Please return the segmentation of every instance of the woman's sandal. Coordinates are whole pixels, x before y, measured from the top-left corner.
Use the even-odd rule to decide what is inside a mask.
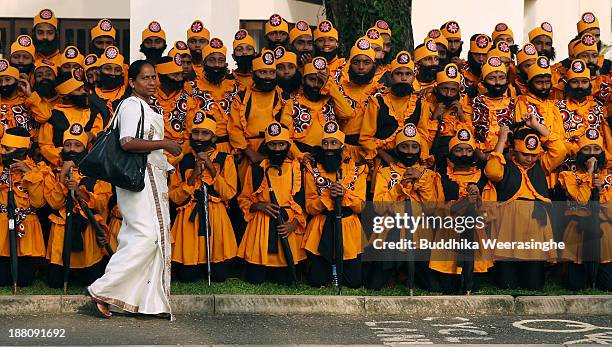
[[[98,313],[102,318],[109,319],[112,315],[108,308],[108,304],[92,297],[92,302]]]

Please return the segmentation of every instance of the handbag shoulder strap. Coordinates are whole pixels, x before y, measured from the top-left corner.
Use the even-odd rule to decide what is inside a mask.
[[[140,118],[138,123],[136,137],[142,139],[144,139],[144,108],[141,101],[139,101],[140,103],[141,113]]]
[[[141,113],[137,128],[136,138],[144,139],[144,108],[142,104],[143,103],[139,101],[141,110]],[[119,111],[121,107],[121,106],[126,99],[123,99],[117,106],[110,124],[111,129],[116,128],[119,122]]]

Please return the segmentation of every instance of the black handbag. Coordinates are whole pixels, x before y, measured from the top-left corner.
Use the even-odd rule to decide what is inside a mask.
[[[78,164],[80,170],[84,175],[107,182],[117,187],[134,192],[139,192],[143,190],[145,186],[144,178],[146,169],[147,153],[135,153],[124,151],[121,146],[119,137],[120,131],[118,124],[119,119],[118,114],[121,104],[120,103],[108,128],[101,132],[94,141],[92,149]],[[144,139],[144,109],[141,103],[141,114],[137,130],[136,137]]]

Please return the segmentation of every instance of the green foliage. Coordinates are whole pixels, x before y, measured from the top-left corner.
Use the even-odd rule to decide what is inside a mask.
[[[339,55],[348,55],[351,47],[358,38],[364,35],[367,30],[375,24],[377,20],[382,19],[388,22],[392,33],[392,55],[402,50],[409,50],[411,53],[413,49],[413,41],[411,19],[411,14],[412,0],[325,0],[325,7],[326,17],[332,22],[339,32],[340,48]]]
[[[172,295],[204,295],[227,294],[275,295],[337,295],[336,289],[330,286],[322,288],[313,288],[301,282],[296,288],[267,283],[256,285],[250,284],[239,279],[229,279],[224,283],[214,283],[209,287],[204,279],[190,283],[172,282]],[[549,277],[543,290],[532,291],[519,289],[507,290],[499,289],[485,279],[481,284],[480,290],[474,295],[604,295],[609,293],[599,290],[587,289],[579,291],[572,291],[565,289],[557,279]],[[379,291],[369,290],[362,287],[357,289],[343,288],[342,295],[353,296],[407,296],[409,291],[403,284],[397,284],[392,287],[386,287]],[[63,295],[63,289],[50,289],[41,279],[37,279],[30,287],[18,289],[18,295]],[[68,295],[79,295],[85,293],[85,285],[73,282],[69,287]],[[420,296],[442,295],[416,288],[413,295]],[[12,295],[12,287],[0,287],[0,295]]]

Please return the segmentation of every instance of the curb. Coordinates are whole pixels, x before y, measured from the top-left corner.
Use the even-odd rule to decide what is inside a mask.
[[[413,297],[377,296],[321,296],[299,295],[176,295],[171,298],[173,313],[179,314],[196,313],[219,314],[266,314],[273,315],[296,314],[373,315],[401,315],[420,316],[443,315],[544,315],[565,314],[588,315],[612,315],[612,295],[541,296],[520,296],[515,298],[508,295],[441,296],[417,296]],[[88,297],[81,295],[28,295],[18,296],[0,295],[0,315],[73,313],[82,312],[91,312],[93,308]]]

